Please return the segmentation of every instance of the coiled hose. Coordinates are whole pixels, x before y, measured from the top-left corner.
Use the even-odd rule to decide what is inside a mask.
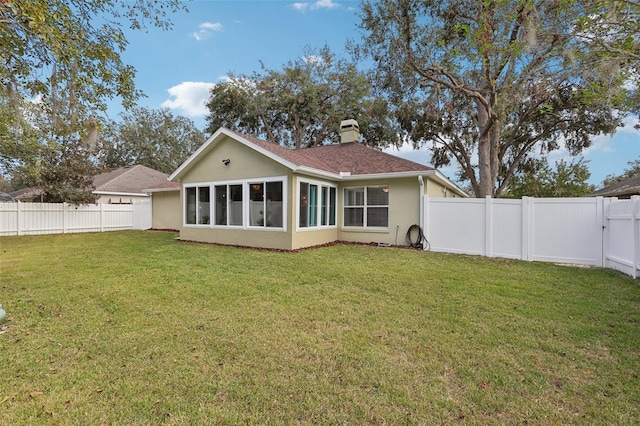
[[[427,252],[430,248],[430,244],[424,235],[422,228],[416,224],[412,224],[409,228],[406,235],[406,241],[412,248],[421,249]],[[415,240],[413,237],[415,234]]]

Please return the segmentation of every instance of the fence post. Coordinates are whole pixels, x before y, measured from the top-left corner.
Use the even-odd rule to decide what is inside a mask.
[[[485,198],[485,257],[492,257],[492,197],[487,195]]]
[[[605,262],[604,261],[604,235],[605,229],[604,204],[604,198],[600,196],[596,198],[596,218],[597,226],[600,227],[601,232],[599,233],[600,251],[600,263],[595,266],[603,267]]]
[[[423,199],[422,201],[424,206],[423,217],[423,223],[422,225],[425,238],[429,239],[430,235],[430,216],[429,214],[430,198],[428,194],[422,197]]]
[[[638,278],[638,271],[640,268],[640,196],[631,196],[632,207],[631,205],[631,213],[630,215],[632,223],[633,252],[632,259],[633,264],[632,267],[632,276],[634,279]]]
[[[16,232],[18,236],[22,235],[21,226],[22,219],[21,221],[22,207],[21,209],[22,202],[18,200],[17,202],[16,221]]]
[[[100,211],[100,232],[104,232],[104,217],[105,213],[104,208],[104,203],[99,203]]]
[[[64,202],[62,204],[62,212],[63,216],[62,225],[63,234],[66,234],[67,232],[68,223],[67,210],[67,204],[68,203]]]
[[[522,231],[521,254],[520,259],[529,261],[529,245],[530,231],[529,227],[530,221],[529,213],[530,197],[525,196],[521,199]]]

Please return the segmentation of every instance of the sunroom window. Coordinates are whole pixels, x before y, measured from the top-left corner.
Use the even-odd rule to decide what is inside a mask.
[[[332,186],[302,181],[299,186],[299,219],[298,224],[300,228],[308,228],[330,226],[335,226],[336,222],[336,188]]]
[[[185,216],[187,224],[193,224],[208,225],[210,222],[211,213],[210,208],[210,186],[196,186],[194,187],[189,187],[185,188],[186,192],[185,208],[186,208]]]

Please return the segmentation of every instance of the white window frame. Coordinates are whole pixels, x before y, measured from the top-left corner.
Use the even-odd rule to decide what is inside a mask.
[[[182,201],[183,203],[183,227],[189,227],[223,229],[235,229],[256,230],[286,232],[287,226],[288,176],[276,176],[274,177],[259,177],[236,180],[215,181],[192,183],[183,185],[184,196]],[[282,227],[255,226],[250,226],[250,184],[262,183],[265,184],[271,182],[282,182]],[[215,190],[215,186],[224,186],[229,187],[229,185],[242,185],[242,225],[216,225],[217,220],[215,212],[216,197]],[[196,188],[208,185],[210,193],[209,198],[209,208],[210,212],[209,219],[210,224],[187,224],[187,197],[186,193],[188,188]],[[196,189],[196,209],[198,205],[198,190]],[[227,209],[227,222],[229,217]]]
[[[342,196],[342,206],[343,210],[342,221],[342,227],[346,229],[358,229],[365,230],[363,229],[376,230],[389,230],[390,214],[390,201],[391,197],[390,190],[390,185],[386,184],[382,184],[380,185],[355,185],[347,187],[343,187]],[[387,208],[387,226],[369,226],[367,223],[367,208]],[[386,205],[368,205],[367,201],[369,188],[387,188],[388,199]],[[364,196],[363,205],[348,206],[346,203],[345,191],[350,190],[357,189],[360,188],[364,188]],[[362,208],[363,212],[363,225],[345,225],[345,213],[346,209],[353,209],[356,208]]]
[[[324,181],[302,178],[297,179],[296,192],[297,196],[296,201],[296,231],[311,231],[321,229],[336,229],[338,222],[338,210],[339,206],[338,199],[338,186],[334,184]],[[309,185],[316,185],[318,189],[316,212],[317,225],[304,227],[300,225],[300,202],[302,198],[301,189],[301,183],[305,183]],[[330,203],[329,201],[326,206],[327,224],[322,226],[322,188],[327,187],[327,196],[330,202],[330,199],[331,188],[335,189],[335,207],[333,220],[333,224],[330,224]],[[309,218],[309,215],[307,215],[307,222]]]
[[[188,227],[210,227],[212,222],[211,207],[212,191],[212,187],[210,183],[206,182],[200,182],[202,183],[185,184],[184,187],[183,212],[183,226]],[[198,223],[198,218],[200,217],[199,210],[199,203],[200,193],[199,188],[203,187],[209,187],[209,223],[207,224]],[[188,212],[187,189],[191,188],[195,188],[196,192],[196,199],[195,203],[196,215],[196,223],[187,223]]]

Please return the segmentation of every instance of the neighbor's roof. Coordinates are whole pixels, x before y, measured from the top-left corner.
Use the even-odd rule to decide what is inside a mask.
[[[99,193],[137,193],[144,194],[144,189],[153,187],[167,181],[168,175],[166,174],[142,165],[124,166],[123,167],[104,173],[95,176],[93,182],[95,188],[94,192]]]
[[[623,180],[593,192],[590,196],[617,197],[625,197],[635,195],[640,195],[640,174]]]
[[[462,196],[467,196],[463,191],[435,169],[431,167],[391,155],[355,142],[319,146],[311,148],[291,149],[225,128],[221,128],[217,131],[188,159],[168,178],[172,180],[179,180],[201,155],[205,155],[227,136],[287,167],[295,172],[319,176],[336,180],[351,180],[382,177],[394,177],[428,175],[433,177],[454,190]]]

